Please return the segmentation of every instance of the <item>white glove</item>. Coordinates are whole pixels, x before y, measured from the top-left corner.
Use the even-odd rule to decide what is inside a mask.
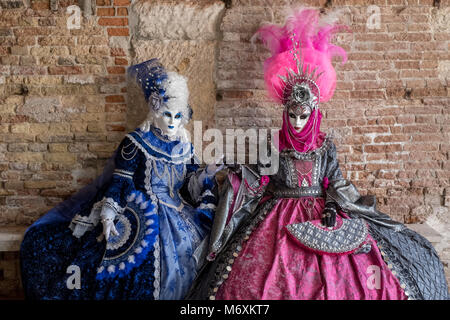
[[[221,164],[211,164],[207,165],[206,170],[205,168],[206,174],[210,177],[215,176],[215,174],[219,171],[223,169],[224,165],[223,163]]]
[[[218,163],[223,161],[222,160],[224,156],[223,155],[213,164],[208,164],[205,169],[205,170],[202,171],[198,178],[199,183],[201,183],[202,184],[206,177],[210,178],[215,176],[217,172],[223,169],[224,167],[224,163]]]
[[[114,220],[116,213],[112,209],[107,206],[103,206],[102,210],[100,214],[101,220],[103,227],[103,234],[107,242],[109,240],[110,234],[115,235],[119,235],[118,231],[116,229],[114,224]]]

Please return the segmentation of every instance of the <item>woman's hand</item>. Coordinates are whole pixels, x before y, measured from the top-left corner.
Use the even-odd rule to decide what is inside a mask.
[[[211,164],[207,165],[206,169],[205,169],[207,177],[213,177],[219,171],[223,169],[224,165],[223,163],[221,164]]]
[[[203,184],[203,181],[207,178],[211,179],[212,178],[216,175],[216,173],[224,168],[224,163],[221,163],[224,156],[223,155],[214,163],[208,164],[198,177],[199,184]]]
[[[103,229],[103,233],[105,237],[105,240],[108,241],[110,236],[110,234],[118,236],[119,234],[115,227],[114,222],[113,220],[107,219],[102,219]]]
[[[326,226],[327,227],[334,227],[336,223],[337,210],[337,206],[334,202],[330,202],[326,204],[324,209],[322,213],[322,224]]]
[[[101,214],[100,214],[103,227],[103,234],[105,238],[106,241],[108,241],[111,234],[116,236],[120,234],[118,232],[116,229],[114,224],[115,212],[111,209],[107,207],[103,207]]]
[[[222,155],[216,159],[215,162],[215,163],[208,164],[206,167],[205,172],[208,177],[212,177],[215,176],[216,173],[224,168],[224,164],[223,161],[224,155]]]

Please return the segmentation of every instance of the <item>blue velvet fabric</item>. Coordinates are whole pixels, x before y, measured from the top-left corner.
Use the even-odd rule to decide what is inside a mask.
[[[169,141],[155,131],[143,132],[138,129],[126,136],[114,155],[108,162],[103,173],[91,184],[47,213],[26,230],[20,253],[22,280],[26,297],[32,299],[182,299],[186,293],[196,275],[198,266],[193,256],[195,250],[210,231],[213,210],[205,212],[192,206],[181,197],[180,190],[198,169],[198,164],[192,163],[193,157],[192,145],[176,141]],[[124,210],[129,207],[130,195],[136,193],[143,195],[156,206],[147,209],[148,215],[153,214],[157,229],[151,230],[152,240],[141,255],[131,252],[136,262],[130,263],[120,276],[110,272],[108,277],[100,276],[99,266],[105,263],[106,240],[98,241],[98,237],[102,234],[102,224],[97,223],[79,238],[73,236],[69,226],[75,216],[90,217],[94,203],[106,198],[112,199]],[[76,266],[80,272],[80,288],[74,288],[67,284],[75,277],[69,266]],[[204,183],[204,189],[214,189],[214,184]],[[208,196],[202,201],[215,202],[214,197]],[[206,215],[209,219],[198,218]],[[136,211],[140,214],[137,204]],[[134,232],[137,226],[132,226]]]

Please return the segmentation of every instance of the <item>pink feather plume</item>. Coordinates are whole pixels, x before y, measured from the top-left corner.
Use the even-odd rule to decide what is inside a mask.
[[[294,33],[294,39],[301,47],[301,57],[305,70],[307,64],[310,70],[317,67],[318,73],[322,72],[322,74],[316,82],[320,89],[320,101],[325,102],[329,100],[334,93],[336,82],[336,74],[331,62],[334,56],[340,56],[343,64],[347,61],[347,55],[344,49],[331,43],[330,40],[335,33],[342,31],[351,31],[346,25],[339,25],[333,22],[326,22],[326,18],[320,18],[318,10],[310,9],[301,9],[288,16],[284,26],[269,24],[262,26],[256,33],[265,45],[271,51],[272,56],[265,61],[264,68],[266,87],[271,97],[279,103],[283,103],[281,98],[283,93],[284,83],[278,76],[287,76],[287,69],[291,69],[297,72],[297,65],[290,50],[295,47],[291,39]]]

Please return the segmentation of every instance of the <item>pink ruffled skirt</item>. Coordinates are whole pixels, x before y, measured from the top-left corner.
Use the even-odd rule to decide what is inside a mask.
[[[235,259],[227,280],[218,289],[215,299],[255,299],[278,300],[286,299],[309,300],[339,300],[343,299],[360,300],[378,299],[403,300],[408,298],[405,294],[398,280],[386,264],[374,239],[369,234],[368,241],[372,247],[369,253],[365,253],[341,255],[320,255],[301,247],[293,237],[289,235],[285,225],[303,222],[320,218],[324,205],[324,198],[306,198],[280,199],[271,210],[242,246],[242,250]],[[340,217],[347,217],[344,212],[339,212]]]

